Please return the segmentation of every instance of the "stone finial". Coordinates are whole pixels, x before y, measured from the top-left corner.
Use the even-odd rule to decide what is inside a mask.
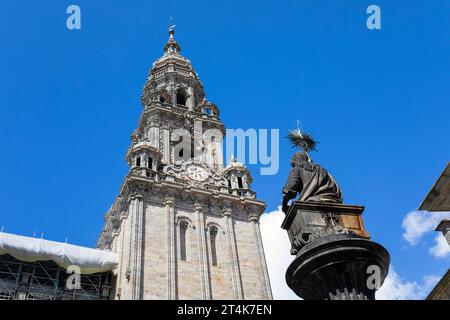
[[[175,31],[175,25],[173,23],[173,17],[170,17],[169,33],[169,38],[173,38]]]
[[[439,224],[436,229],[436,231],[441,231],[446,240],[449,245],[450,245],[450,219],[443,219]]]
[[[164,53],[167,54],[177,54],[181,51],[180,47],[174,38],[175,29],[175,25],[173,24],[173,20],[171,16],[171,20],[169,28],[169,39],[164,48]]]

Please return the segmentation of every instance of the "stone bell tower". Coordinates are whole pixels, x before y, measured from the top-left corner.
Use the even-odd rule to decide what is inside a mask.
[[[256,194],[251,189],[252,178],[244,165],[232,159],[228,166],[224,166],[222,144],[225,130],[216,105],[206,100],[203,86],[190,61],[180,54],[180,47],[174,38],[174,28],[171,26],[163,56],[153,63],[142,93],[143,110],[137,128],[131,135],[131,144],[126,155],[130,170],[122,185],[118,196],[105,216],[105,225],[98,242],[98,247],[118,253],[120,257],[115,286],[115,299],[271,299],[272,297],[259,226],[259,218],[265,208],[265,203],[256,199]]]

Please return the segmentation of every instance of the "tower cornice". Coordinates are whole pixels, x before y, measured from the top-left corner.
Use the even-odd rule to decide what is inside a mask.
[[[259,215],[262,214],[266,206],[265,202],[259,200],[242,197],[231,194],[219,193],[203,188],[192,187],[188,188],[176,182],[170,181],[156,181],[150,178],[131,175],[128,175],[120,189],[120,196],[125,199],[132,194],[136,194],[136,190],[146,197],[150,197],[155,194],[167,194],[168,192],[174,195],[179,195],[182,193],[188,194],[192,199],[196,197],[201,199],[221,203],[229,203],[232,205],[241,205],[245,207],[253,207],[253,210],[257,210]]]

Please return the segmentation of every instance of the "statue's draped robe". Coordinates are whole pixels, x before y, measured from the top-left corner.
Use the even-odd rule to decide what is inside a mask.
[[[341,190],[332,176],[323,168],[319,165],[312,163],[302,162],[296,164],[291,171],[287,183],[283,189],[283,193],[287,199],[292,199],[296,197],[299,192],[300,196],[298,200],[307,202],[310,201],[334,203],[342,203],[342,197]]]

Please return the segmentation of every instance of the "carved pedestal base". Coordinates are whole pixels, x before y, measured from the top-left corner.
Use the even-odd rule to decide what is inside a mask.
[[[361,220],[362,207],[338,205],[326,205],[295,202],[288,212],[282,227],[288,231],[292,246],[291,253],[296,254],[295,258],[288,268],[286,274],[286,281],[289,287],[300,297],[306,300],[375,300],[375,291],[383,282],[387,274],[390,261],[388,252],[380,245],[368,239],[368,235],[365,231]]]

